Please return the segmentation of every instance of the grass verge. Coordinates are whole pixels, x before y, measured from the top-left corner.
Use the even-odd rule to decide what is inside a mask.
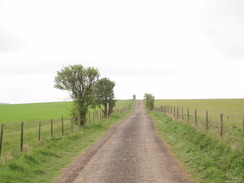
[[[63,167],[67,166],[72,159],[74,157],[94,142],[106,132],[112,125],[128,116],[132,111],[132,107],[129,111],[122,113],[115,114],[108,120],[104,120],[95,122],[87,125],[83,128],[76,132],[68,136],[64,137],[57,137],[46,141],[43,145],[39,147],[35,147],[28,151],[17,154],[13,157],[9,157],[9,160],[1,162],[0,167],[0,182],[3,183],[15,183],[13,182],[24,183],[41,182],[45,183],[52,182],[53,178],[57,176],[60,172]]]
[[[184,123],[173,120],[169,117],[161,113],[149,112],[149,114],[152,118],[159,135],[169,145],[173,153],[183,162],[186,169],[194,176],[197,181],[207,183],[240,183],[244,182],[244,153],[237,150],[233,151],[229,145],[220,140],[215,139],[207,133],[200,131],[198,131],[192,127]]]

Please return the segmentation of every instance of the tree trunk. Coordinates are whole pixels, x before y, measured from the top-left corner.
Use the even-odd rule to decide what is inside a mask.
[[[80,111],[80,126],[84,126],[86,123],[86,117],[87,111]]]

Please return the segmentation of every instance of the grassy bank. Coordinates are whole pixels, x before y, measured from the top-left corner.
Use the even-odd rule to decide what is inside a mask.
[[[52,182],[53,178],[59,174],[61,169],[69,164],[73,157],[74,157],[94,142],[101,136],[114,124],[127,116],[132,112],[132,107],[129,111],[122,113],[117,113],[113,114],[109,120],[104,120],[93,122],[80,129],[76,130],[74,133],[64,136],[56,136],[51,139],[43,141],[41,146],[34,146],[21,153],[14,153],[5,155],[0,162],[0,182],[6,183],[15,182],[21,183],[32,182],[45,182],[43,183]],[[126,105],[125,101],[122,105]]]
[[[244,145],[243,141],[244,135],[244,99],[203,99],[199,100],[194,99],[194,100],[155,100],[155,106],[160,108],[160,106],[167,106],[168,113],[180,120],[187,122],[191,125],[200,130],[204,131],[207,129],[209,133],[217,138],[220,138],[220,133],[222,139],[227,143],[234,149],[244,150]],[[220,121],[220,117],[223,113],[223,124],[221,128]],[[189,122],[188,119],[188,108],[189,110]],[[196,123],[195,116],[197,114],[197,121]]]
[[[223,141],[215,139],[210,135],[202,131],[198,131],[194,128],[188,125],[181,122],[175,121],[163,114],[159,113],[150,112],[149,114],[153,119],[157,130],[162,139],[170,145],[171,149],[176,156],[183,162],[185,167],[199,182],[210,183],[240,183],[244,182],[244,155],[243,151],[233,150],[228,144]]]

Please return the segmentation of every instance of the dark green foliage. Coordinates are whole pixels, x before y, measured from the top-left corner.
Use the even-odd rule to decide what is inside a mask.
[[[55,85],[54,87],[62,90],[66,90],[69,91],[71,97],[74,101],[75,105],[74,104],[74,108],[72,111],[72,115],[77,121],[77,117],[79,114],[80,118],[80,125],[84,125],[86,121],[86,116],[88,109],[88,107],[92,104],[93,98],[93,87],[99,76],[99,71],[95,68],[90,68],[92,67],[85,68],[81,65],[71,65],[67,67],[64,67],[61,71],[57,72],[57,76],[55,78]]]
[[[12,164],[8,164],[10,165],[8,166],[10,170],[14,171],[23,172],[24,170],[24,168],[20,165],[16,163],[10,163]]]
[[[98,80],[95,85],[94,90],[95,100],[95,104],[99,106],[99,107],[103,112],[105,117],[107,113],[108,112],[109,116],[113,111],[113,109],[115,105],[116,100],[115,102],[114,98],[115,98],[114,92],[115,82],[112,81],[107,78],[103,78],[99,80]],[[109,107],[107,109],[107,105],[108,103]]]
[[[146,106],[149,110],[153,110],[154,109],[154,105],[155,97],[151,94],[145,93],[144,97],[145,103],[146,101]]]

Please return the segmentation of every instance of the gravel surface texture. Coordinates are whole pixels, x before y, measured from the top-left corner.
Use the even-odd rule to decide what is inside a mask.
[[[188,183],[192,182],[185,173],[181,170],[179,165],[173,156],[169,152],[167,148],[158,136],[153,125],[153,123],[149,116],[145,113],[143,103],[139,100],[135,107],[134,113],[126,119],[113,126],[103,137],[90,148],[85,151],[70,167],[65,170],[62,176],[57,181],[57,183],[71,183],[69,182],[78,183]]]

